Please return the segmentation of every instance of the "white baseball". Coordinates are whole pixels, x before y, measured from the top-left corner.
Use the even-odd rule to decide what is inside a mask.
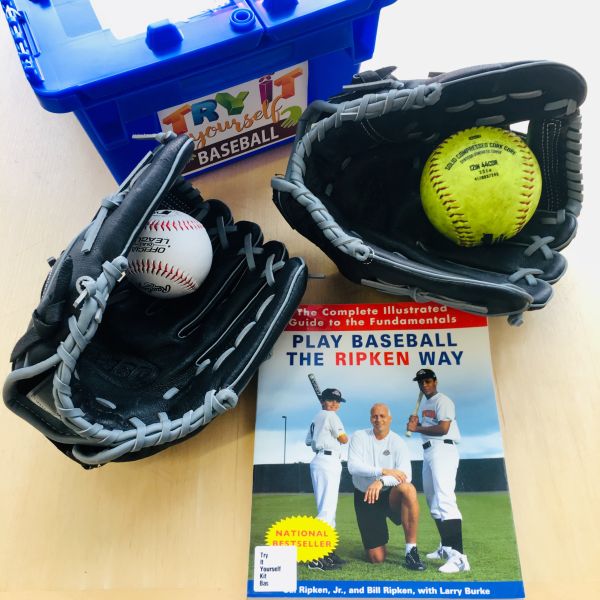
[[[210,239],[203,225],[191,216],[179,211],[171,210],[161,210],[154,213],[132,246],[128,256],[127,278],[138,288],[149,295],[160,298],[174,298],[194,292],[202,283],[210,271],[213,256]]]

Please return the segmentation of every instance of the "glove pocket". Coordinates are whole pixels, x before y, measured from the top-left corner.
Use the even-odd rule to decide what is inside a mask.
[[[237,394],[241,393],[262,362],[266,359],[272,347],[292,316],[306,288],[307,272],[304,260],[297,258],[287,258],[287,252],[280,260],[272,260],[276,255],[269,252],[278,246],[284,248],[281,244],[271,242],[265,245],[266,257],[264,266],[248,273],[227,302],[214,311],[202,325],[205,329],[218,331],[219,335],[212,345],[199,354],[196,362],[202,370],[193,381],[193,386],[201,388],[230,389]]]

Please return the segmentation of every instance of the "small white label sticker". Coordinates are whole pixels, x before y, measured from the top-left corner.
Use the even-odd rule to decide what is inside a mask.
[[[36,405],[57,419],[60,418],[54,406],[53,397],[53,391],[54,369],[40,383],[27,393],[27,398]]]
[[[255,546],[254,569],[254,592],[295,592],[297,589],[297,548],[294,546],[277,547],[273,546]]]

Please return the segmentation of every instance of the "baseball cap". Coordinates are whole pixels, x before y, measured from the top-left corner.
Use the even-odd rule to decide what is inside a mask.
[[[322,391],[321,398],[322,401],[328,400],[332,400],[340,402],[347,402],[342,396],[340,390],[333,388],[328,388]]]
[[[416,374],[415,378],[413,378],[413,381],[419,381],[430,378],[435,379],[437,379],[435,373],[430,369],[420,369]]]

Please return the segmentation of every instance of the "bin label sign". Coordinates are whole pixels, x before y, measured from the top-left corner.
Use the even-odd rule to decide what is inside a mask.
[[[303,63],[264,75],[256,79],[204,97],[162,110],[157,113],[163,130],[188,135],[195,141],[194,154],[183,173],[188,175],[280,142],[295,135],[297,124],[307,104],[308,74],[308,62]]]

